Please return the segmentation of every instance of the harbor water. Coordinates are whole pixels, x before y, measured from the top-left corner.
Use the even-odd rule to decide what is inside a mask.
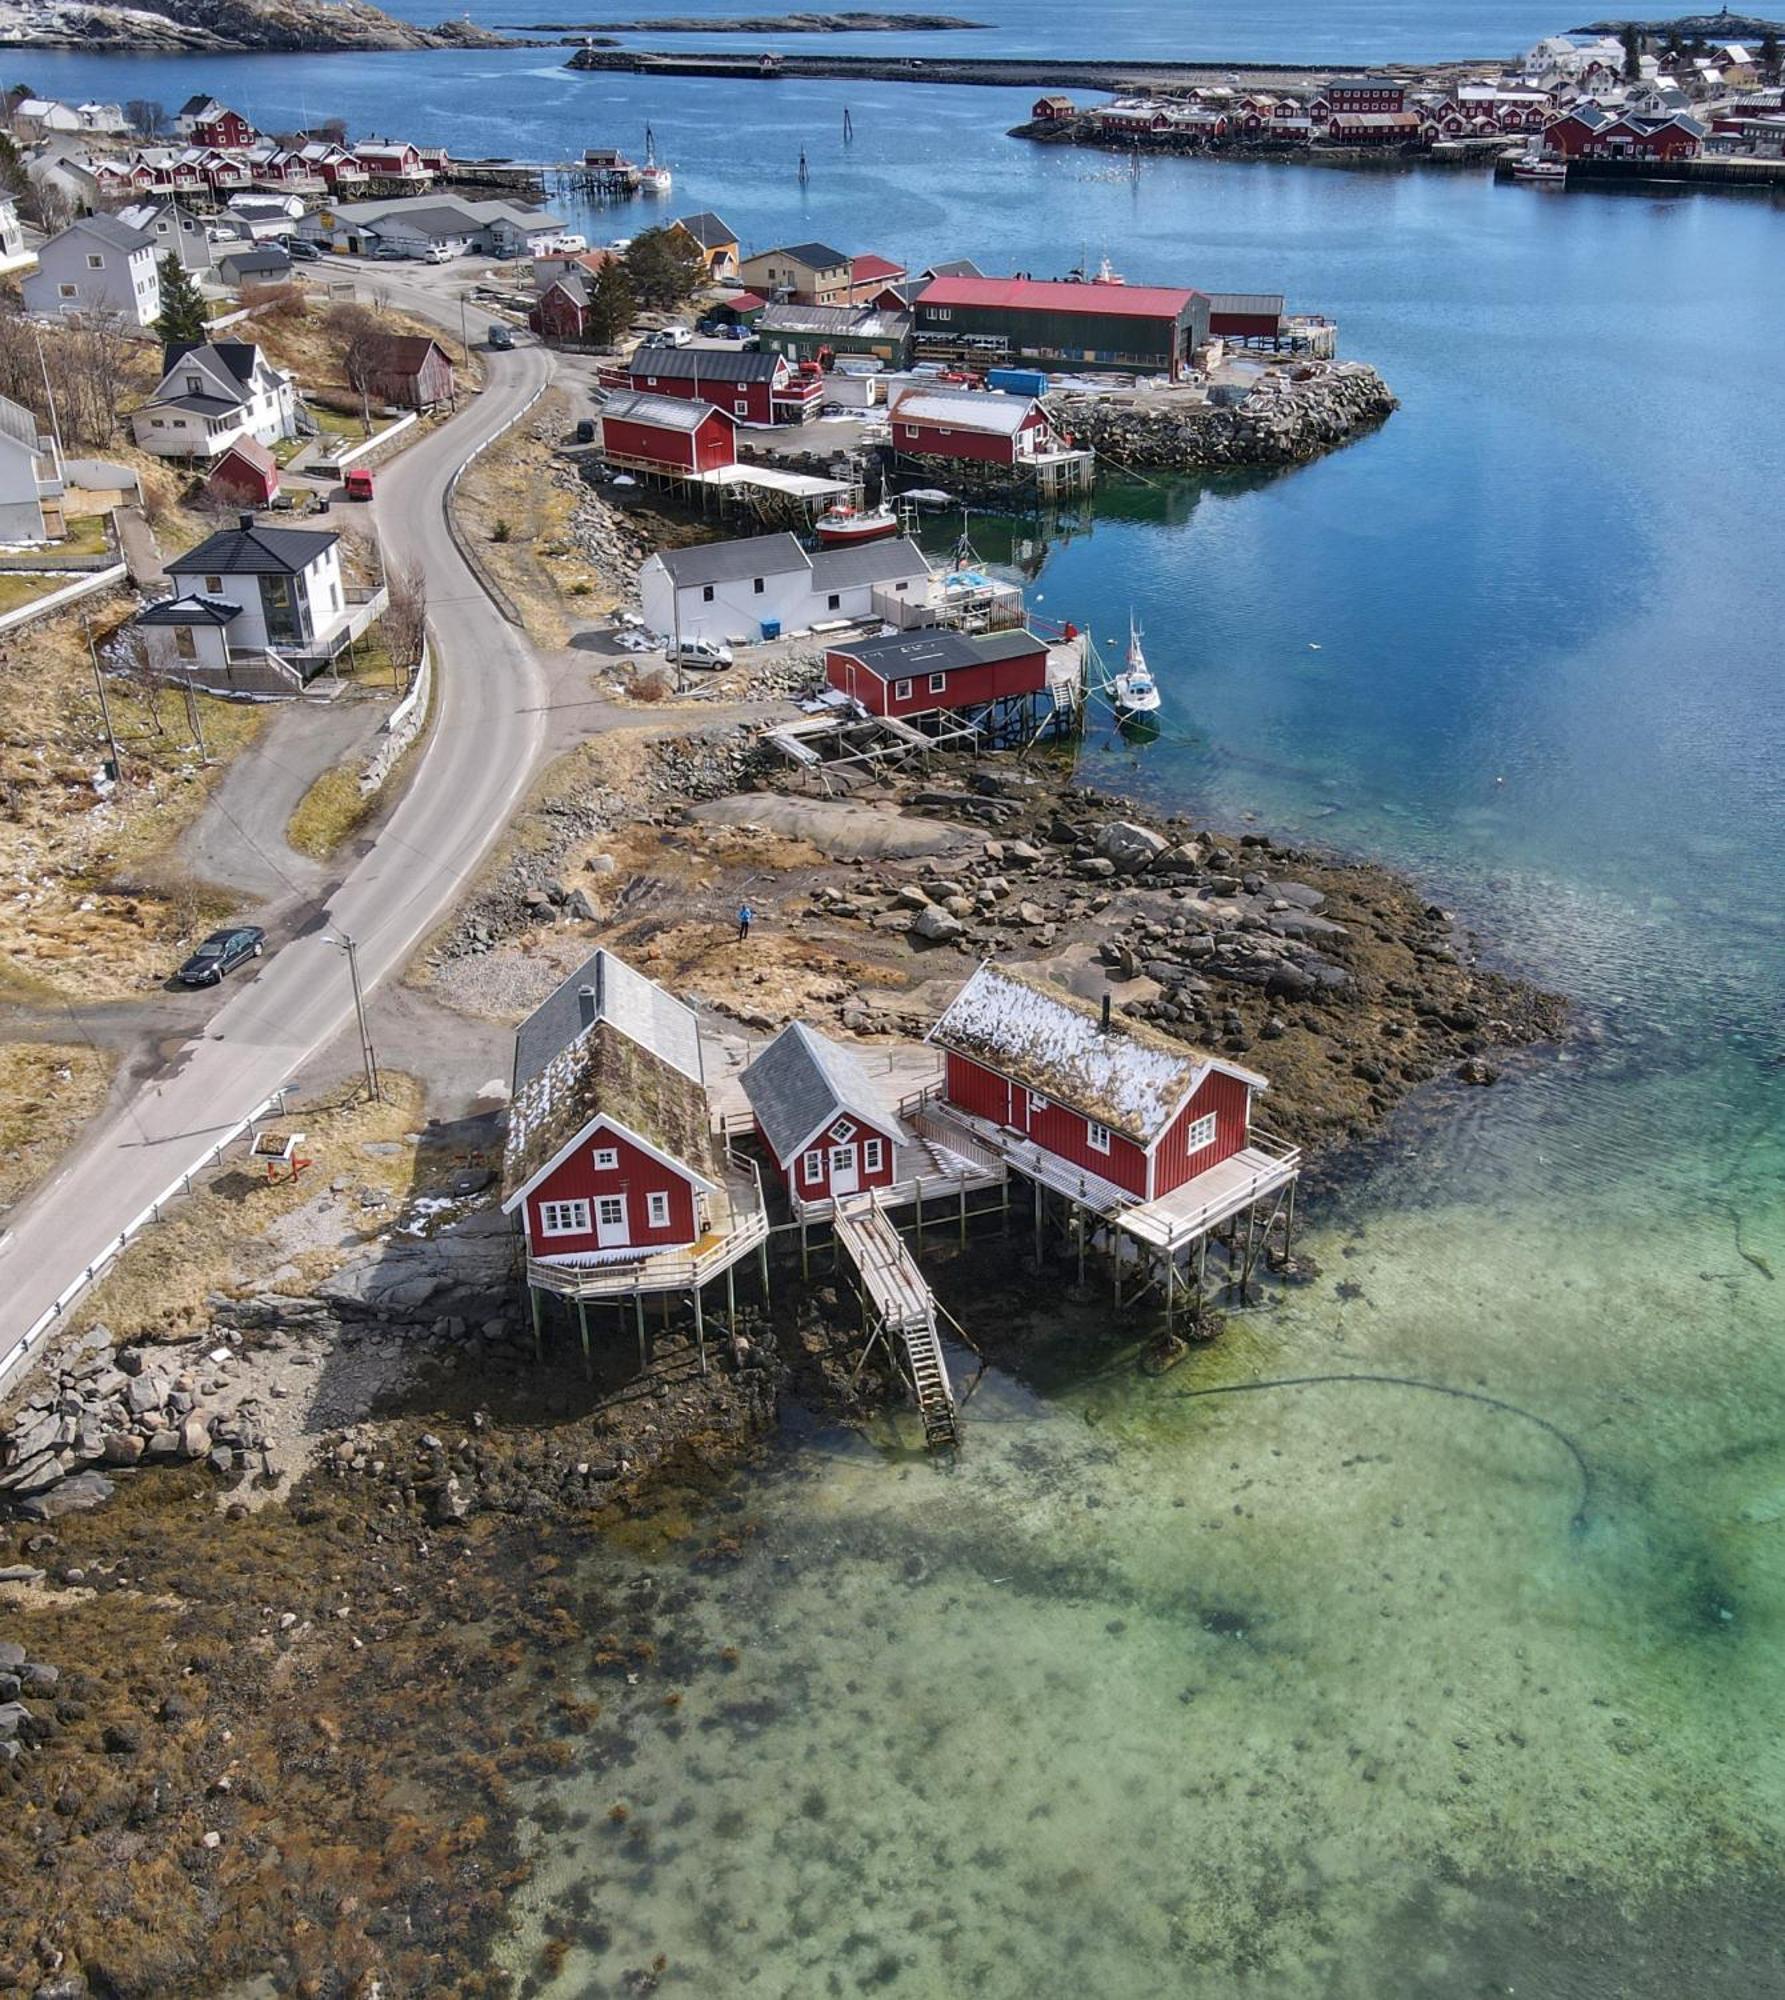
[[[1284,292],[1382,370],[1404,405],[1378,433],[1292,474],[1112,486],[1070,535],[987,521],[981,553],[1021,563],[1043,611],[1115,640],[1135,612],[1167,698],[1159,742],[1087,741],[1087,775],[1229,830],[1251,826],[1403,865],[1468,918],[1495,956],[1572,997],[1577,1034],[1487,1090],[1435,1094],[1307,1225],[1319,1274],[1162,1379],[1086,1365],[1085,1306],[1035,1327],[1033,1367],[982,1381],[953,1470],[924,1459],[897,1422],[864,1439],[790,1433],[765,1468],[630,1546],[590,1550],[591,1578],[638,1603],[658,1651],[632,1683],[590,1673],[606,1715],[584,1758],[538,1788],[536,1859],[513,1962],[530,1973],[548,1937],[570,1942],[541,1992],[743,1994],[1319,1996],[1756,1996],[1785,1992],[1785,1781],[1775,1721],[1785,1703],[1785,694],[1778,658],[1785,216],[1767,198],[1495,188],[1483,175],[1118,160],[1007,141],[1028,94],[884,85],[687,83],[570,75],[533,53],[187,61],[15,55],[12,68],[43,92],[167,100],[209,88],[268,125],[333,115],[475,150],[552,157],[653,131],[679,178],[669,212],[712,206],[751,244],[801,240],[1041,273],[1105,255],[1131,278]],[[1554,24],[1512,8],[1447,13],[1435,44],[1407,8],[1320,16],[1333,59],[1521,44]],[[1113,12],[1099,49],[1152,55],[1165,15]],[[1203,1398],[1200,1388],[1314,1375],[1370,1378]],[[638,204],[586,219],[593,235],[634,231]],[[1275,13],[1267,53],[1293,55],[1297,17]]]

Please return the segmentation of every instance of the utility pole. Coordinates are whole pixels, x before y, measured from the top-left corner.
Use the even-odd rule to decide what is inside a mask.
[[[371,1102],[381,1102],[381,1090],[375,1054],[367,1020],[357,960],[357,941],[344,932],[331,940],[344,951],[347,957],[368,1095]]]
[[[208,765],[209,759],[193,683],[189,676],[182,676],[186,707],[189,723],[201,756],[201,764]]]
[[[114,782],[122,783],[124,774],[121,753],[115,736],[108,698],[93,636],[90,620],[83,618],[83,626],[87,640],[95,684],[110,752],[110,763]]]

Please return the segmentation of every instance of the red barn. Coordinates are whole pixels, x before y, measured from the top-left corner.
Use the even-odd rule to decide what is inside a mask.
[[[528,326],[542,338],[549,341],[580,341],[585,337],[589,308],[589,287],[581,273],[572,272],[554,279],[528,312]]]
[[[828,683],[853,698],[872,714],[902,717],[942,710],[972,709],[1006,699],[1043,693],[1047,685],[1047,644],[1023,628],[975,635],[938,627],[918,633],[876,638],[830,648],[825,656]]]
[[[402,408],[423,411],[451,402],[455,392],[455,373],[451,357],[439,342],[425,335],[382,334],[368,344],[364,358],[366,372],[365,387],[373,399]]]
[[[1268,1088],[1267,1080],[1226,1060],[1207,1055],[1138,1022],[1116,1021],[1075,995],[987,963],[959,991],[928,1038],[945,1052],[947,1103],[1141,1202],[1164,1196],[1248,1149],[1252,1092]]]
[[[727,410],[702,402],[622,389],[608,394],[599,411],[601,450],[607,461],[654,471],[678,473],[707,471],[730,466],[736,462],[735,434],[737,419]]]
[[[239,150],[245,149],[253,144],[257,136],[254,127],[240,114],[224,107],[215,107],[204,117],[194,122],[189,135],[193,143],[199,146]]]
[[[1049,94],[1037,99],[1032,106],[1031,119],[1037,121],[1056,121],[1069,120],[1077,116],[1077,106],[1071,98],[1058,94]]]
[[[823,376],[814,363],[796,368],[782,355],[775,352],[726,349],[640,347],[622,369],[631,388],[662,396],[701,400],[725,410],[743,422],[759,425],[798,423],[815,413],[824,396]]]
[[[526,1020],[517,1033],[515,1077],[505,1155],[503,1212],[519,1213],[531,1260],[556,1265],[604,1263],[695,1244],[705,1230],[704,1203],[720,1189],[697,1025],[692,1011],[606,950],[599,950]]]
[[[856,1054],[800,1023],[792,1023],[764,1048],[741,1074],[740,1081],[752,1110],[756,1132],[793,1198],[813,1203],[893,1184],[898,1144],[909,1143],[909,1135]]]
[[[218,456],[205,480],[206,497],[232,506],[259,509],[270,505],[280,492],[279,467],[271,452],[252,435],[243,435]]]
[[[1008,465],[1063,447],[1061,440],[1038,398],[942,388],[911,388],[898,397],[891,412],[892,443],[898,453],[973,460]]]

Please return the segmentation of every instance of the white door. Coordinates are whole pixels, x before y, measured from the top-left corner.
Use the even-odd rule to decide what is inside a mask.
[[[852,1145],[836,1145],[830,1148],[830,1191],[833,1197],[849,1194],[858,1190],[859,1180],[856,1151]]]
[[[598,1198],[595,1205],[596,1236],[598,1247],[624,1247],[630,1243],[626,1196],[606,1196]]]

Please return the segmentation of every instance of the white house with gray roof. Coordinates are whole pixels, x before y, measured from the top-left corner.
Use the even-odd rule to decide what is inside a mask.
[[[202,217],[173,199],[152,199],[131,204],[116,211],[116,220],[154,239],[157,258],[172,253],[186,271],[201,274],[210,272],[215,258],[207,224]]]
[[[474,253],[509,258],[542,254],[560,246],[566,234],[563,220],[549,213],[500,200],[473,201],[449,194],[430,193],[329,205],[304,216],[295,233],[307,241],[351,254],[391,253],[419,258],[438,248],[452,254]]]
[[[297,692],[368,628],[389,602],[385,588],[344,584],[339,562],[339,537],[331,532],[258,525],[253,514],[243,513],[234,527],[222,530],[165,564],[175,595],[147,606],[134,622],[149,663],[156,670],[221,689],[239,687],[252,692]]]
[[[33,413],[11,399],[0,397],[0,545],[40,544],[55,539],[65,531],[62,507],[63,470],[53,439],[43,434]]]
[[[296,434],[297,394],[290,374],[273,366],[255,342],[221,341],[207,344],[170,346],[164,353],[164,375],[154,394],[132,414],[132,433],[137,446],[159,457],[201,461],[214,460],[245,436],[269,447]]]
[[[161,311],[156,239],[108,215],[84,216],[44,243],[38,254],[38,269],[24,278],[22,288],[26,310],[46,316],[116,319],[128,327],[148,327]]]
[[[637,574],[641,608],[650,629],[667,636],[748,642],[758,638],[837,628],[874,617],[876,591],[923,600],[933,575],[921,550],[907,536],[811,553],[791,534],[781,533],[660,551],[647,558]]]

